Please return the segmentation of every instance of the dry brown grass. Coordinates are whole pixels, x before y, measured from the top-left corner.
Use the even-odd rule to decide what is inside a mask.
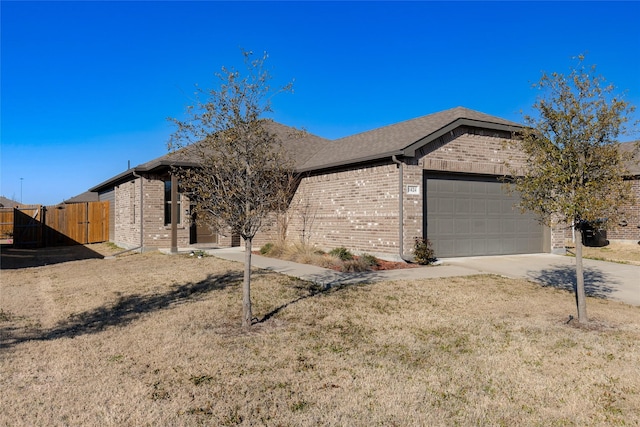
[[[640,245],[633,242],[612,242],[608,245],[603,247],[583,247],[583,257],[591,259],[638,265],[640,265]],[[575,254],[575,248],[569,245],[568,252],[571,256]]]
[[[241,265],[209,257],[201,259],[152,253],[109,260],[92,259],[27,269],[2,271],[0,309],[1,340],[0,425],[185,425],[359,425],[509,425],[638,425],[640,421],[640,308],[598,299],[588,299],[592,328],[577,328],[566,323],[575,306],[571,294],[521,281],[489,276],[358,285],[319,292],[310,284],[272,273],[257,273],[253,284],[254,312],[261,321],[248,332],[241,329]]]

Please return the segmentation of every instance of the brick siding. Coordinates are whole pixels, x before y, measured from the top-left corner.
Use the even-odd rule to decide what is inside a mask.
[[[524,157],[510,141],[511,135],[507,132],[474,128],[463,126],[441,137],[418,151],[415,158],[403,159],[403,232],[404,249],[400,251],[398,207],[399,197],[399,167],[390,158],[376,163],[310,173],[303,177],[288,211],[283,215],[287,220],[287,241],[298,242],[304,239],[326,251],[342,245],[355,252],[366,252],[395,258],[401,253],[409,255],[413,248],[413,239],[424,235],[423,203],[424,193],[423,173],[431,171],[498,176],[508,175],[507,163],[520,168],[524,165]],[[171,242],[170,226],[164,226],[164,179],[160,176],[143,177],[144,191],[144,246],[148,248],[169,247]],[[131,247],[139,245],[139,215],[138,208],[140,196],[139,179],[116,187],[116,241]],[[628,227],[615,227],[609,233],[609,239],[639,239],[640,209],[637,205],[629,207]],[[261,230],[254,239],[253,246],[257,248],[268,242],[275,242],[281,237],[276,216],[265,221]],[[182,223],[178,231],[178,246],[185,246],[189,244],[188,201],[182,196]],[[558,226],[551,230],[551,249],[556,252],[564,248],[565,238],[570,237],[570,231]],[[229,232],[218,236],[219,246],[232,246],[232,237]],[[419,195],[407,194],[407,186],[417,186]],[[640,180],[635,180],[634,191],[640,195]]]
[[[385,163],[363,167],[355,167],[322,173],[313,173],[303,177],[291,204],[288,232],[289,241],[299,241],[303,238],[325,250],[343,246],[353,251],[360,252],[395,254],[399,252],[398,219],[398,167],[389,160]],[[421,180],[415,184],[421,185]]]
[[[640,179],[636,179],[631,182],[631,188],[636,199],[635,204],[629,204],[623,207],[622,210],[624,214],[619,224],[610,224],[607,231],[607,238],[610,240],[629,240],[636,241],[640,240]],[[623,219],[626,223],[622,223]],[[627,225],[620,225],[621,223]]]
[[[171,246],[171,225],[164,225],[164,177],[151,175],[139,178],[126,182],[115,187],[115,231],[114,238],[117,245],[126,248],[135,248],[140,246],[140,179],[143,181],[144,204],[143,209],[143,249],[167,248]],[[184,247],[189,245],[189,224],[188,211],[189,203],[185,196],[181,195],[181,222],[178,226],[178,247]]]
[[[355,252],[365,252],[396,257],[400,254],[398,215],[399,167],[390,160],[373,165],[347,167],[332,171],[311,173],[303,177],[289,209],[287,237],[289,242],[299,242],[305,237],[309,242],[325,250],[343,246]],[[524,158],[514,144],[510,144],[511,134],[507,132],[461,127],[417,151],[415,159],[404,159],[403,173],[403,254],[410,255],[413,249],[414,238],[424,236],[423,201],[424,196],[423,171],[453,172],[499,176],[508,175],[507,161],[516,167],[524,166]],[[254,248],[270,241],[276,241],[278,237],[277,228],[273,220],[254,238]],[[552,248],[564,248],[564,236],[553,230],[551,238]],[[407,186],[417,186],[419,194],[413,195],[407,194]]]

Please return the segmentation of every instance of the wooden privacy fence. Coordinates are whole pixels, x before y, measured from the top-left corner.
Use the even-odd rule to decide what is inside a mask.
[[[109,233],[109,202],[88,202],[84,203],[64,204],[49,207],[41,206],[10,209],[4,208],[0,211],[0,218],[2,238],[12,238],[14,247],[38,247],[95,243],[107,241]]]

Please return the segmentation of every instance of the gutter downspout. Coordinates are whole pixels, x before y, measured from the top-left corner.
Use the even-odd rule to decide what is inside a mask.
[[[171,174],[171,247],[170,251],[173,255],[178,253],[177,238],[177,234],[178,200],[178,182],[176,174]]]
[[[399,198],[399,205],[398,209],[399,213],[399,255],[402,260],[408,263],[414,262],[409,257],[404,254],[404,212],[403,207],[404,203],[403,196],[403,163],[397,159],[396,155],[392,155],[391,160],[399,166]]]

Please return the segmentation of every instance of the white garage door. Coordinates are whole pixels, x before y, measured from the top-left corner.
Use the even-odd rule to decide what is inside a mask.
[[[442,177],[436,176],[432,177],[426,176],[425,202],[427,238],[431,241],[437,257],[449,257],[533,253],[543,252],[544,227],[538,223],[533,215],[529,213],[522,214],[515,206],[518,200],[517,194],[508,195],[497,178]]]

